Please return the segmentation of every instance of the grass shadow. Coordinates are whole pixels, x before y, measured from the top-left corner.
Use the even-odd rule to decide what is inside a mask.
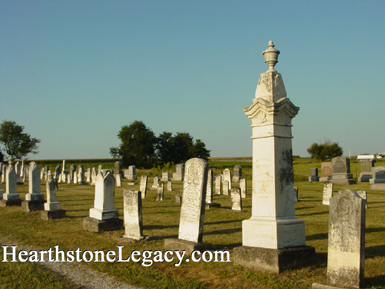
[[[366,247],[365,250],[365,257],[366,259],[378,257],[384,257],[385,255],[385,245],[381,245],[379,246]]]
[[[309,241],[318,240],[327,239],[328,237],[328,233],[319,233],[321,234],[317,234],[306,236],[306,240]]]

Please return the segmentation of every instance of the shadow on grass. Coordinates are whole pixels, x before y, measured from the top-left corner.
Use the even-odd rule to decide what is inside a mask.
[[[242,231],[242,228],[234,228],[232,229],[220,230],[216,230],[208,232],[205,232],[204,235],[213,235],[228,234],[237,233]]]
[[[179,228],[179,224],[177,225],[170,225],[166,226],[162,225],[144,225],[143,228],[145,230],[151,230],[166,229],[175,228]]]
[[[385,275],[381,275],[379,276],[368,278],[364,278],[365,286],[367,288],[374,286],[384,286],[385,282]]]
[[[324,212],[313,213],[305,214],[297,214],[297,216],[309,216],[320,215],[327,214],[330,212],[326,211]]]
[[[309,241],[316,240],[327,239],[328,237],[328,233],[319,233],[321,234],[317,234],[306,236],[306,240]]]
[[[381,246],[377,246],[369,247],[365,248],[365,257],[366,259],[378,257],[384,257],[385,255],[385,245],[379,245]]]
[[[219,224],[232,223],[236,222],[240,222],[244,220],[243,218],[239,219],[226,221],[210,222],[204,222],[205,225]]]
[[[307,209],[311,209],[315,207],[297,207],[299,208],[295,208],[295,210],[300,210]]]

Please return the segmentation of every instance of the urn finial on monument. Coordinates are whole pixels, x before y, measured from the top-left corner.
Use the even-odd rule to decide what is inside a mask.
[[[269,66],[269,70],[275,71],[274,66],[275,68],[276,63],[278,63],[278,56],[280,53],[280,51],[274,48],[275,46],[272,40],[270,40],[268,45],[268,49],[266,49],[263,53],[265,59],[265,63]]]

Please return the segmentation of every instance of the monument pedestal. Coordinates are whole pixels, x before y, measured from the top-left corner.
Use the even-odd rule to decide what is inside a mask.
[[[3,199],[1,200],[0,201],[0,207],[17,206],[21,206],[22,200],[18,199],[14,200],[7,200]]]
[[[345,174],[333,174],[330,181],[331,182],[334,184],[348,185],[352,184],[356,184],[356,180],[354,178],[353,180],[353,175],[349,173]]]
[[[222,205],[218,203],[214,203],[215,202],[211,203],[206,203],[205,205],[205,209],[216,208],[220,208],[221,206]]]
[[[45,220],[54,219],[58,219],[66,217],[66,211],[61,209],[57,210],[53,210],[47,211],[48,210],[41,211],[41,219]]]
[[[346,287],[342,287],[335,285],[330,285],[326,283],[313,283],[312,285],[312,289],[346,289]],[[362,288],[364,287],[359,287]]]
[[[316,256],[314,247],[306,246],[293,247],[280,249],[275,249],[243,246],[242,246],[233,249],[234,265],[239,265],[263,271],[267,271],[275,273],[280,273],[285,270],[313,264]]]
[[[193,251],[198,251],[202,252],[216,249],[215,245],[206,243],[199,242],[199,243],[194,242],[181,239],[177,239],[171,238],[169,239],[165,239],[165,243],[164,248],[166,250],[181,250],[179,251],[185,250],[186,254],[190,255]]]
[[[24,200],[26,201],[22,201],[21,206],[23,210],[27,212],[34,211],[44,210],[44,203],[47,201],[43,200]]]
[[[95,232],[106,231],[120,230],[123,229],[123,220],[119,219],[120,218],[115,218],[103,220],[99,220],[94,218],[89,217],[85,217],[83,220],[83,229],[87,231]]]

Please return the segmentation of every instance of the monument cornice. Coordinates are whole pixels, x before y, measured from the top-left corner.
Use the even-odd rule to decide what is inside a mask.
[[[282,98],[276,102],[268,101],[262,98],[254,98],[253,101],[249,107],[244,108],[245,115],[252,120],[258,113],[258,112],[262,111],[267,114],[272,115],[276,115],[281,113],[284,111],[291,117],[289,118],[293,118],[298,114],[299,108],[292,103],[289,98]]]

